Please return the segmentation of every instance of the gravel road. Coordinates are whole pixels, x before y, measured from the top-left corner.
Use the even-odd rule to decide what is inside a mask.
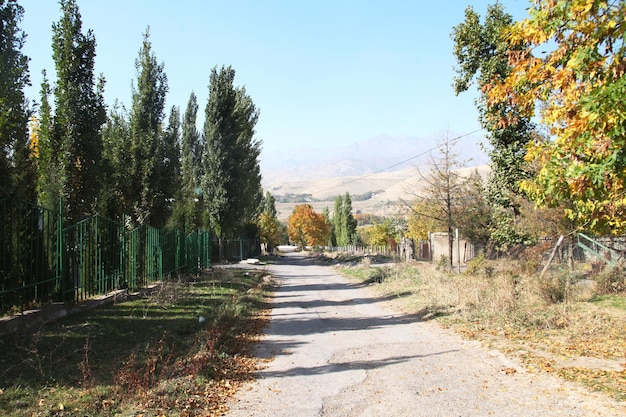
[[[317,416],[550,416],[626,416],[626,406],[545,374],[527,374],[521,366],[497,352],[483,348],[478,342],[466,341],[449,330],[443,329],[435,322],[400,314],[386,308],[384,299],[377,298],[370,292],[338,275],[328,266],[315,265],[308,259],[293,253],[278,264],[269,266],[269,270],[280,286],[275,295],[270,324],[258,348],[258,357],[271,359],[264,370],[259,371],[257,380],[243,387],[230,405],[229,417],[250,416],[292,417]]]

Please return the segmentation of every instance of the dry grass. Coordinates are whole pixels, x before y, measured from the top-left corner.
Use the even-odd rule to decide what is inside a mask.
[[[615,398],[626,401],[626,293],[602,294],[599,291],[607,277],[601,275],[592,280],[562,271],[556,271],[540,280],[536,274],[528,274],[526,266],[520,262],[504,261],[494,262],[478,258],[462,275],[449,273],[430,263],[393,264],[380,267],[366,262],[355,266],[339,268],[342,273],[362,282],[368,283],[373,290],[384,296],[394,296],[393,305],[409,314],[419,314],[426,319],[434,318],[469,338],[476,339],[518,358],[531,371],[544,371],[582,382],[596,390],[605,391]]]

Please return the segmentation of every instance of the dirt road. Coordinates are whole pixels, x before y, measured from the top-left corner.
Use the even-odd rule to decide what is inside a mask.
[[[382,299],[377,299],[366,289],[350,283],[327,266],[313,265],[310,260],[292,253],[284,262],[269,267],[272,276],[282,284],[275,295],[271,323],[257,352],[260,357],[273,359],[258,375],[258,380],[244,387],[231,405],[230,417],[249,416],[356,416],[626,416],[626,406],[608,400],[545,374],[528,374],[523,368],[497,352],[486,350],[477,343],[464,340],[433,322],[387,310]]]

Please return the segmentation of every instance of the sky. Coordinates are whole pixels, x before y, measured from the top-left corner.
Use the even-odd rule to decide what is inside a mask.
[[[495,1],[450,0],[438,1],[412,0],[174,0],[77,0],[84,31],[92,29],[96,40],[96,75],[103,74],[106,80],[105,101],[110,107],[117,99],[129,109],[131,102],[131,86],[137,75],[135,64],[145,31],[149,26],[152,49],[158,61],[163,63],[168,79],[166,116],[172,106],[179,106],[184,113],[191,91],[198,96],[200,124],[208,96],[209,73],[214,66],[230,65],[236,70],[235,85],[244,87],[260,111],[255,137],[263,142],[261,159],[304,147],[323,150],[354,144],[380,135],[410,137],[427,142],[436,136],[465,134],[480,129],[474,104],[475,90],[455,96],[452,86],[455,62],[450,35],[453,27],[463,21],[465,8],[470,4],[481,16],[486,13],[487,5]],[[51,27],[61,16],[58,0],[19,0],[25,11],[21,27],[28,34],[23,52],[29,57],[32,86],[26,92],[28,98],[38,102],[42,69],[47,70],[48,78],[54,79],[51,42]],[[504,7],[517,20],[525,18],[529,0],[503,0]],[[399,148],[398,159],[407,157]]]

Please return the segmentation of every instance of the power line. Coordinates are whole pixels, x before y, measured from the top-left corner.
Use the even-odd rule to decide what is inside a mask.
[[[379,170],[362,176],[322,190],[317,193],[322,193],[362,180],[366,178],[388,170],[394,168],[412,160],[422,156],[431,152],[439,148],[435,146],[431,148],[418,154],[385,168]],[[481,128],[471,132],[458,136],[450,140],[449,142],[455,142],[465,137],[469,136],[484,129]]]

